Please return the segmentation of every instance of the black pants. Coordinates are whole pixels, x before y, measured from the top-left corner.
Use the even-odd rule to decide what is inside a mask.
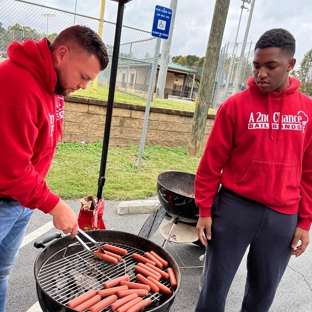
[[[212,238],[209,242],[206,251],[206,259],[203,286],[197,303],[196,312],[224,312],[226,299],[231,284],[242,259],[249,246],[247,261],[247,275],[244,298],[242,303],[241,312],[268,312],[272,303],[279,283],[290,259],[292,250],[291,245],[298,218],[297,214],[289,215],[279,213],[263,205],[240,196],[222,187],[215,199],[212,209]]]

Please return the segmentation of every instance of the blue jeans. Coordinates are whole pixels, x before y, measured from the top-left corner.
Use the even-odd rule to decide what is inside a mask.
[[[20,206],[19,202],[13,200],[9,201],[0,201],[0,224],[1,222],[0,231],[0,312],[5,312],[5,307],[7,292],[9,275],[12,268],[17,261],[19,249],[22,242],[31,216],[33,211],[27,208]]]

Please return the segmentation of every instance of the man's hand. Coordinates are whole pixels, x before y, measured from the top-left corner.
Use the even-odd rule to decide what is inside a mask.
[[[60,199],[60,200],[56,206],[50,211],[50,213],[53,217],[53,223],[56,228],[60,230],[65,234],[69,234],[70,233],[71,238],[75,237],[78,231],[78,224],[77,217],[73,210],[64,202]]]
[[[292,255],[294,255],[297,257],[301,255],[306,249],[309,243],[309,231],[301,228],[297,227],[295,231],[295,232],[291,247],[294,249],[292,253]]]
[[[196,228],[197,230],[197,234],[201,242],[205,247],[208,243],[208,239],[209,241],[211,238],[211,232],[212,218],[210,217],[199,217]]]

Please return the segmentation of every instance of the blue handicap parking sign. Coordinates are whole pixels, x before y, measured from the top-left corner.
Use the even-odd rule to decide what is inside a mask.
[[[170,26],[172,17],[172,9],[156,5],[155,10],[154,19],[153,21],[152,36],[163,39],[168,39],[170,30]]]

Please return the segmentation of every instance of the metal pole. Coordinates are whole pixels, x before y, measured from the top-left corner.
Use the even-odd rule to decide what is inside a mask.
[[[75,12],[74,16],[74,20],[73,25],[75,25],[76,18],[77,4],[77,0],[75,2],[75,7],[74,14]]]
[[[110,133],[113,108],[115,89],[117,73],[119,52],[121,36],[122,24],[124,10],[125,4],[123,1],[118,1],[118,9],[115,33],[112,61],[110,79],[108,96],[106,116],[103,144],[101,162],[100,172],[98,182],[98,187],[97,198],[100,199],[102,198],[103,187],[105,182],[105,175],[107,158]]]
[[[243,11],[244,7],[245,9],[244,2],[251,1],[249,0],[242,0],[243,4],[241,6],[241,11],[238,25],[236,35],[231,59],[230,66],[225,88],[222,101],[224,101],[227,97],[228,90],[233,69],[234,63],[235,53],[237,42],[238,35],[241,21]]]
[[[243,44],[240,56],[238,67],[236,74],[234,83],[233,94],[235,94],[238,90],[239,92],[239,85],[241,82],[241,77],[242,67],[244,56],[245,50],[249,32],[251,22],[252,18],[253,11],[255,3],[256,0],[253,0],[250,8],[248,20],[245,33]]]
[[[150,83],[150,87],[149,89],[146,107],[144,120],[141,138],[140,148],[139,152],[138,163],[137,167],[140,168],[141,166],[142,157],[144,148],[146,135],[147,127],[151,101],[154,87],[155,83],[156,74],[158,65],[159,52],[160,52],[161,39],[157,37],[156,42],[156,44],[154,54],[153,64],[152,67]]]

